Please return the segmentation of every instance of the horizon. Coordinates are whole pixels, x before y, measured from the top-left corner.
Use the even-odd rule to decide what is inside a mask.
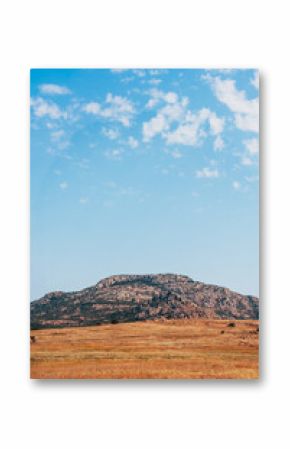
[[[258,103],[259,99],[258,72],[254,69],[213,70],[191,69],[31,69],[31,299],[35,300],[52,291],[76,291],[94,285],[102,279],[125,272],[133,274],[181,274],[207,284],[223,286],[241,294],[259,296],[259,156]]]
[[[187,277],[193,281],[196,282],[211,286],[214,286],[227,289],[228,287],[224,285],[220,285],[216,284],[206,283],[201,280],[197,279],[194,278],[185,274],[179,273],[162,273],[158,272],[160,273],[127,273],[113,274],[97,280],[96,282],[90,285],[85,287],[81,287],[80,289],[76,290],[67,291],[59,290],[49,291],[45,293],[42,297],[33,299],[30,301],[33,302],[43,298],[45,295],[53,293],[60,293],[60,292],[65,294],[77,292],[81,292],[82,290],[86,290],[86,289],[95,287],[97,284],[111,277],[122,276],[141,276],[139,277],[148,276],[176,276]],[[237,293],[240,294],[242,293],[230,289],[233,293]],[[250,295],[250,294],[247,296],[256,296],[254,295]]]

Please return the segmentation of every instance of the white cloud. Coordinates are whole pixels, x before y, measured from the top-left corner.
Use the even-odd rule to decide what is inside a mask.
[[[197,123],[187,123],[189,124],[180,125],[176,130],[171,132],[166,135],[166,138],[167,144],[180,144],[190,146],[194,146],[197,144],[198,136],[198,127]]]
[[[252,115],[240,114],[236,114],[235,117],[235,123],[237,127],[243,131],[246,131],[259,132],[259,121],[258,117]]]
[[[53,132],[51,132],[51,139],[55,141],[57,141],[64,137],[65,135],[65,134],[64,130],[61,129]]]
[[[232,184],[232,185],[235,190],[239,190],[241,187],[241,186],[240,182],[236,181],[235,180]]]
[[[66,190],[68,187],[68,183],[65,181],[64,181],[60,183],[59,186],[62,190]]]
[[[169,92],[164,95],[164,100],[168,103],[176,103],[178,99],[178,97],[176,93],[172,92]]]
[[[66,95],[71,93],[70,89],[66,88],[68,87],[58,85],[56,84],[43,84],[39,86],[39,89],[42,94],[55,95]]]
[[[91,103],[87,103],[84,107],[84,111],[88,113],[90,113],[94,115],[98,115],[101,114],[101,107],[99,103],[95,102],[89,102]]]
[[[256,137],[251,139],[247,139],[243,141],[243,143],[245,147],[245,152],[241,155],[241,164],[245,166],[250,166],[257,162],[257,156],[259,152],[259,141]]]
[[[42,98],[40,97],[36,97],[38,98],[32,98],[31,101],[31,105],[33,112],[36,117],[44,117],[46,116],[54,120],[62,118],[66,118],[66,113],[62,112],[58,105],[52,102],[48,102]]]
[[[218,178],[219,176],[219,171],[216,169],[211,169],[207,167],[204,167],[203,169],[196,171],[196,177],[201,178]]]
[[[166,93],[162,91],[155,88],[152,88],[149,92],[151,97],[147,103],[146,108],[150,109],[152,108],[163,100],[163,101],[167,103],[172,104],[176,103],[178,100],[178,96],[175,92],[171,92],[171,91]]]
[[[146,142],[150,141],[154,136],[168,129],[169,126],[167,121],[165,117],[160,113],[153,117],[150,121],[143,123],[143,140]]]
[[[163,74],[165,74],[169,71],[166,69],[150,69],[149,72],[150,75],[153,76],[159,76]]]
[[[206,136],[206,133],[203,127],[208,121],[211,133],[216,135],[222,132],[224,124],[224,120],[220,118],[213,112],[206,108],[204,108],[194,114],[189,111],[186,115],[184,120],[182,124],[172,132],[167,133],[166,140],[168,144],[180,144],[190,146],[195,146],[199,143],[201,138]]]
[[[135,114],[135,110],[132,102],[126,98],[119,96],[115,96],[108,92],[104,105],[100,105],[100,103],[96,102],[91,102],[86,104],[83,108],[85,112],[107,119],[114,121],[120,122],[123,126],[128,127],[131,125],[131,121],[134,114]]]
[[[259,153],[259,142],[257,138],[251,138],[253,139],[244,140],[243,143],[244,143],[246,148],[250,155],[255,155]]]
[[[223,131],[224,127],[224,120],[223,118],[219,118],[214,112],[210,112],[209,117],[209,122],[211,130],[214,135],[218,135],[219,134]]]
[[[122,155],[124,151],[121,149],[110,149],[112,150],[108,150],[105,152],[105,156],[109,159],[114,160],[120,160],[122,159]]]
[[[139,145],[138,140],[133,137],[134,136],[129,136],[128,140],[128,144],[132,149],[136,149]]]
[[[132,72],[137,76],[141,78],[145,77],[146,73],[145,70],[141,69],[133,69]]]
[[[253,165],[253,163],[252,159],[246,156],[243,156],[241,160],[241,164],[245,166],[249,166]]]
[[[214,93],[220,102],[226,105],[234,114],[236,127],[244,131],[259,132],[259,106],[258,97],[251,100],[247,99],[245,91],[236,89],[235,81],[230,79],[223,80],[218,77],[213,77],[209,75],[204,76],[210,83]]]
[[[179,159],[183,157],[183,155],[179,149],[175,149],[169,150],[167,147],[166,149],[165,147],[164,152],[170,155],[175,159]]]
[[[105,136],[111,140],[114,140],[118,138],[119,136],[120,135],[118,130],[106,128],[102,128],[102,132]]]
[[[199,144],[201,138],[206,136],[205,125],[208,124],[210,133],[217,136],[223,131],[224,125],[224,119],[217,116],[216,113],[206,108],[200,110],[194,114],[188,109],[188,105],[189,101],[187,97],[179,98],[175,92],[163,92],[157,89],[151,89],[150,93],[151,97],[147,103],[146,108],[151,109],[161,102],[166,104],[159,108],[155,116],[148,121],[143,123],[143,141],[148,142],[159,133],[168,145],[177,144],[192,146]],[[174,123],[178,125],[173,129]],[[221,140],[217,143],[221,144]]]
[[[60,150],[63,150],[70,146],[70,141],[66,133],[63,129],[59,129],[50,133],[51,140],[56,147]]]
[[[158,105],[159,99],[155,98],[150,98],[147,103],[145,107],[148,109],[152,109],[157,103]]]
[[[224,142],[222,138],[221,138],[219,134],[215,139],[214,142],[214,150],[217,151],[221,151],[224,147]]]
[[[257,69],[254,74],[254,76],[250,81],[250,82],[258,91],[259,87],[259,72]]]
[[[156,78],[148,80],[148,83],[152,85],[160,85],[158,84],[162,83],[162,80],[161,79],[157,79]]]

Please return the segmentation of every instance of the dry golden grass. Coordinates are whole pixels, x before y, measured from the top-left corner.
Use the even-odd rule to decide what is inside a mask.
[[[35,337],[35,342],[31,342],[31,378],[36,379],[53,378],[90,379],[140,379],[254,379],[258,378],[258,322],[250,320],[236,321],[236,327],[228,327],[229,320],[191,320],[152,321],[78,328],[50,329],[31,331],[31,335]]]

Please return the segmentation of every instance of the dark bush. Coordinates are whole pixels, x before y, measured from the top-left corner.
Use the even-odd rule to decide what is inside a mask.
[[[232,328],[236,327],[236,323],[232,322],[228,324],[227,327],[232,327]]]

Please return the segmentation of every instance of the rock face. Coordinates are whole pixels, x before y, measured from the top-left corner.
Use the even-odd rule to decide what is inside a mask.
[[[58,327],[87,326],[100,324],[162,319],[206,318],[219,319],[259,319],[259,300],[255,297],[238,294],[226,288],[195,281],[186,276],[171,274],[158,274],[156,275],[122,275],[112,276],[102,280],[94,286],[85,289],[80,291],[67,293],[59,291],[47,294],[42,298],[31,303],[31,328],[36,329]]]

